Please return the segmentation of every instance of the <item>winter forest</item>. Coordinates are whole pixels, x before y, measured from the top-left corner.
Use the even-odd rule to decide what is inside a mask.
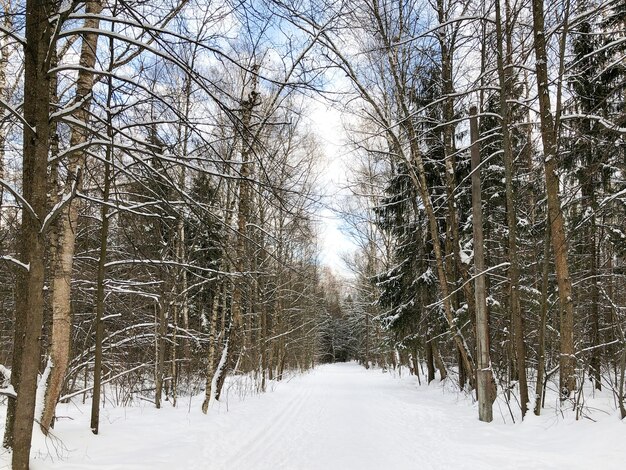
[[[625,459],[626,385],[626,1],[611,0],[0,0],[0,416],[4,421],[0,468],[26,469],[270,469],[621,468]],[[343,246],[340,267],[322,254]],[[330,223],[341,226],[330,237],[322,235]],[[341,142],[330,145],[329,127]]]

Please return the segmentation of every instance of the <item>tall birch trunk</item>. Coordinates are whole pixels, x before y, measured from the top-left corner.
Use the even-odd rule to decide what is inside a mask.
[[[208,361],[205,385],[205,398],[202,405],[202,411],[205,415],[208,411],[208,408],[213,396],[213,379],[215,372],[215,366],[217,350],[217,341],[218,337],[217,332],[218,320],[221,297],[226,295],[225,288],[225,281],[218,282],[213,297],[210,319],[209,330]]]
[[[229,293],[228,286],[228,280],[222,277],[216,281],[215,292],[213,298],[209,328],[209,341],[207,367],[205,385],[205,398],[203,401],[201,409],[204,414],[208,413],[209,406],[215,399],[215,389],[217,382],[216,375],[221,372],[216,369],[216,365],[218,346],[218,339],[221,338],[225,348],[226,334],[226,319]],[[236,197],[232,196],[233,195],[229,185],[226,190],[226,199],[225,204],[226,210],[224,214],[224,226],[229,228],[232,221],[232,216]],[[227,258],[221,261],[219,268],[225,271],[230,271],[230,264]],[[221,324],[221,329],[218,334],[218,324]],[[228,167],[224,171],[226,172],[230,171]],[[220,309],[221,311],[221,321],[220,318]]]
[[[253,73],[250,90],[247,97],[242,101],[241,134],[242,143],[241,158],[241,164],[238,183],[238,196],[237,227],[234,268],[237,278],[233,279],[231,306],[231,310],[227,320],[228,325],[225,329],[226,338],[224,348],[225,357],[223,366],[217,368],[218,379],[213,382],[217,389],[212,391],[218,399],[224,382],[228,364],[233,354],[238,353],[237,348],[245,348],[243,341],[245,336],[244,325],[242,317],[243,289],[245,282],[247,261],[246,256],[247,225],[251,209],[251,201],[252,197],[250,179],[252,172],[252,157],[254,142],[253,134],[250,127],[254,109],[258,104],[259,94],[257,90],[259,65],[254,65],[252,69]]]

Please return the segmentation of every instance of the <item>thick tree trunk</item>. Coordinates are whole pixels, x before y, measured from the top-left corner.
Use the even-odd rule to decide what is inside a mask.
[[[459,351],[461,367],[463,367],[465,372],[473,383],[474,373],[474,363],[466,343],[459,328],[452,308],[444,258],[439,241],[439,231],[436,217],[432,203],[426,189],[427,185],[424,166],[421,157],[414,135],[410,135],[411,141],[412,153],[417,172],[417,187],[424,205],[428,221],[430,231],[430,235],[432,240],[437,268],[439,285],[441,291],[442,301],[444,309],[444,315],[456,346]]]
[[[178,340],[179,324],[182,320],[185,332],[188,327],[187,275],[187,269],[182,266],[176,269],[176,281],[172,290],[174,298],[172,318],[173,322],[173,330],[170,350],[171,370],[171,389],[170,393],[172,406],[176,406],[177,402],[178,380],[179,382],[180,368],[178,354]],[[186,262],[185,243],[185,227],[182,213],[177,220],[175,242],[175,257],[177,262],[183,264]],[[186,338],[183,338],[182,351],[182,359],[188,358],[188,348]],[[185,188],[185,170],[183,166],[180,173],[179,182],[179,188]]]
[[[222,350],[221,356],[214,375],[212,383],[212,395],[208,405],[210,406],[211,402],[215,400],[219,402],[227,374],[227,367],[229,366],[228,362],[232,360],[231,344],[233,321],[229,314],[226,320],[226,326],[224,330],[224,335],[225,339]]]
[[[561,207],[559,191],[559,180],[557,172],[557,134],[551,109],[547,65],[546,39],[545,34],[543,0],[532,0],[534,41],[536,60],[536,68],[541,130],[544,154],[544,166],[547,196],[548,213],[551,227],[551,239],[555,262],[560,306],[560,393],[563,400],[569,398],[576,388],[576,379],[575,370],[576,360],[574,352],[574,308],[572,296],[572,288],[567,257],[568,248],[564,217]]]
[[[9,401],[4,440],[4,446],[13,448],[12,465],[13,470],[28,470],[34,418],[38,371],[41,359],[40,350],[44,304],[43,294],[45,270],[46,249],[42,223],[46,215],[47,189],[47,171],[49,144],[50,84],[48,56],[54,25],[50,20],[57,4],[51,1],[27,0],[26,5],[26,35],[24,81],[25,88],[23,113],[26,124],[23,131],[23,197],[28,206],[22,205],[22,222],[19,235],[19,259],[28,269],[21,269],[16,278],[16,301],[13,357],[11,382],[17,394],[17,398]]]
[[[72,270],[78,220],[78,200],[72,200],[63,210],[58,219],[56,253],[51,283],[52,329],[50,345],[50,358],[53,366],[48,379],[43,412],[40,423],[42,431],[46,435],[53,420],[57,402],[61,394],[70,357],[72,316],[71,301],[71,290]],[[88,124],[94,78],[93,68],[96,62],[96,52],[98,35],[94,33],[84,33],[83,40],[74,103],[78,105],[73,117],[81,123]],[[70,154],[67,166],[67,179],[64,192],[66,197],[71,197],[73,188],[80,189],[86,158],[86,151],[82,148]],[[90,137],[90,131],[82,126],[72,128],[70,139],[70,147],[75,148],[83,147]],[[101,0],[91,0],[86,3],[86,14],[99,14],[102,9]],[[99,28],[99,20],[95,18],[85,19],[84,27],[95,30]]]
[[[171,353],[172,367],[172,405],[176,406],[178,384],[182,370],[190,371],[189,363],[190,357],[189,341],[186,333],[181,342],[181,350],[179,354],[178,350],[177,337],[179,325],[182,320],[182,328],[187,332],[189,328],[189,312],[187,268],[181,267],[178,272],[176,307],[173,317],[175,327]],[[183,264],[187,262],[187,251],[185,221],[185,215],[183,211],[178,216],[175,241],[176,260]],[[186,77],[183,89],[184,97],[184,116],[189,119],[191,108],[191,77]],[[182,141],[182,157],[187,158],[189,148],[190,132],[189,125],[179,125],[179,137]],[[180,169],[178,187],[185,188],[187,176],[186,168],[183,164]],[[178,363],[178,355],[182,358],[184,362]]]

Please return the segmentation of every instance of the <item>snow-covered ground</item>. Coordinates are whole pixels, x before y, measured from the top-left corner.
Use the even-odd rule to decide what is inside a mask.
[[[228,404],[219,404],[205,416],[200,411],[200,400],[179,400],[179,408],[154,409],[150,405],[128,408],[105,408],[102,413],[101,435],[95,437],[89,432],[89,408],[82,405],[61,405],[59,415],[69,417],[58,422],[52,438],[35,437],[33,469],[103,469],[114,470],[129,469],[278,470],[457,469],[622,469],[626,460],[626,423],[619,420],[616,414],[597,413],[592,420],[575,421],[549,410],[540,418],[530,416],[523,424],[503,424],[504,410],[495,409],[496,420],[491,425],[479,422],[470,398],[448,392],[439,384],[417,386],[415,377],[397,377],[379,370],[367,370],[355,364],[333,364],[319,367],[310,373],[279,383],[273,391],[241,400],[231,397]],[[0,468],[6,468],[7,454],[0,457]]]

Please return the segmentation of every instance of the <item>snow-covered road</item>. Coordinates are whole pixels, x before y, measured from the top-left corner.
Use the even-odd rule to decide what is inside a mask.
[[[626,424],[611,415],[596,424],[590,421],[568,422],[554,416],[532,417],[522,424],[503,424],[501,418],[492,424],[478,423],[475,409],[467,399],[444,391],[438,384],[418,387],[412,377],[396,378],[377,370],[368,371],[355,364],[334,364],[320,367],[309,373],[279,384],[274,391],[240,400],[231,398],[228,409],[224,403],[205,416],[199,412],[199,403],[192,403],[191,412],[181,400],[179,409],[128,408],[104,408],[100,436],[92,436],[88,429],[88,412],[72,406],[59,414],[73,417],[59,423],[55,432],[59,440],[36,439],[38,453],[32,469],[115,469],[290,470],[501,469],[621,469],[626,459]]]

